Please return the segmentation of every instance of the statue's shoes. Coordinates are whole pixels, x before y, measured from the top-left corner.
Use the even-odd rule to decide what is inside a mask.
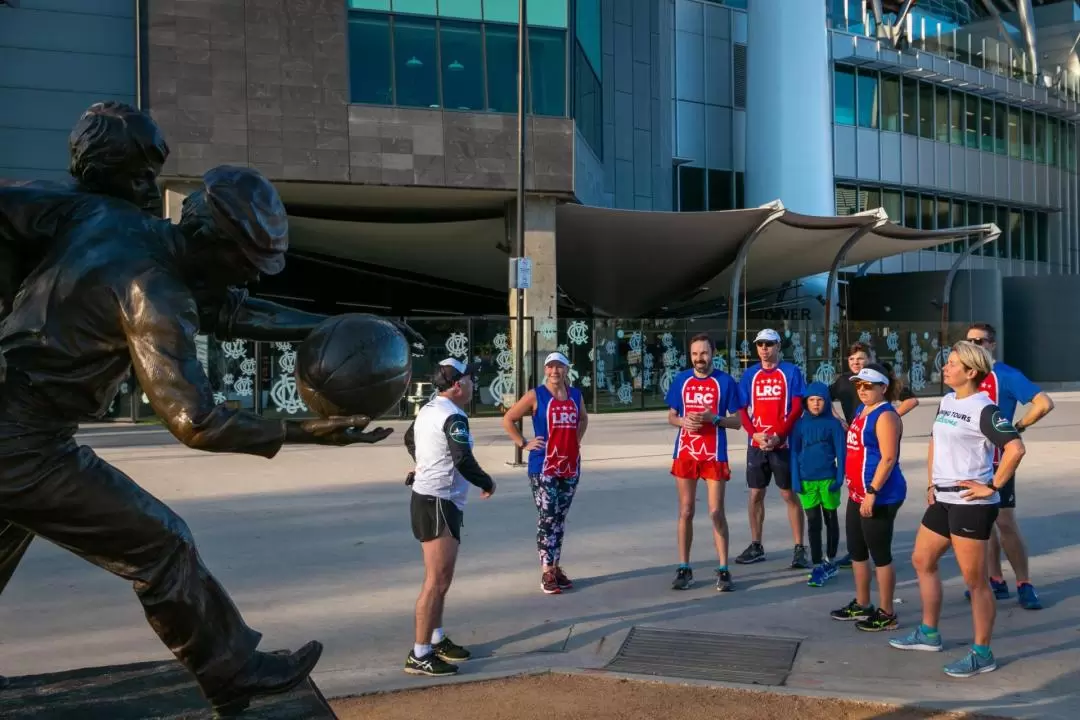
[[[314,668],[320,658],[323,648],[321,643],[313,640],[294,652],[278,651],[272,653],[256,652],[241,671],[225,687],[210,698],[216,717],[232,717],[240,715],[256,697],[287,692],[305,680]]]

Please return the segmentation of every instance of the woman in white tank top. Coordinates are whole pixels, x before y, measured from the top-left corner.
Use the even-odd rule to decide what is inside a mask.
[[[974,643],[968,655],[944,667],[945,674],[963,678],[995,670],[997,666],[989,646],[996,612],[995,600],[988,584],[987,543],[998,513],[999,490],[1014,474],[1026,450],[1017,432],[988,396],[978,390],[980,382],[991,372],[993,361],[985,348],[962,340],[954,345],[942,372],[944,381],[953,390],[942,399],[933,427],[928,460],[927,509],[917,535],[912,560],[918,575],[923,609],[922,624],[905,637],[889,641],[894,648],[906,650],[941,651],[942,643],[937,628],[941,609],[942,591],[938,568],[939,559],[952,547],[970,594],[974,629]],[[995,472],[993,458],[996,447],[1004,452]]]

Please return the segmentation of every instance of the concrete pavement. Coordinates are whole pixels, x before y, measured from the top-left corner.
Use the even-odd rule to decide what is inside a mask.
[[[887,647],[888,634],[864,634],[827,616],[854,596],[849,571],[821,590],[805,586],[805,574],[789,570],[791,539],[782,505],[774,490],[768,499],[765,544],[770,561],[747,568],[733,566],[737,592],[717,595],[710,582],[715,559],[701,490],[694,555],[698,586],[687,593],[668,590],[675,559],[675,492],[668,472],[673,431],[660,413],[592,416],[580,489],[570,516],[563,562],[578,588],[558,597],[540,593],[535,543],[535,513],[524,472],[506,465],[513,452],[494,419],[474,420],[478,457],[500,483],[495,498],[482,502],[475,493],[466,512],[462,552],[446,615],[448,633],[479,656],[465,666],[459,680],[551,668],[585,670],[606,664],[633,625],[796,637],[803,641],[785,692],[882,699],[1028,718],[1074,718],[1080,674],[1080,547],[1080,489],[1074,480],[1080,461],[1080,394],[1059,394],[1057,411],[1024,437],[1029,447],[1019,482],[1020,517],[1032,552],[1032,573],[1047,609],[1024,612],[1013,599],[1000,602],[994,647],[1001,669],[968,681],[946,678],[939,668],[971,643],[970,613],[954,561],[945,560],[944,654],[902,653]],[[178,511],[192,527],[206,562],[230,591],[250,624],[265,634],[264,648],[293,647],[315,637],[327,645],[315,678],[328,697],[425,684],[399,671],[412,640],[412,612],[423,569],[409,527],[404,476],[411,464],[400,440],[406,424],[392,423],[400,430],[377,447],[287,448],[274,460],[190,452],[157,427],[87,428],[82,439]],[[0,674],[15,675],[169,657],[149,628],[127,584],[44,541],[37,541],[0,601]],[[894,550],[898,563],[901,624],[905,629],[919,621],[918,589],[908,559],[921,514],[928,430],[936,402],[926,402],[906,419],[901,464],[914,490],[899,517]],[[734,476],[727,493],[733,557],[748,543],[742,433],[729,432]]]

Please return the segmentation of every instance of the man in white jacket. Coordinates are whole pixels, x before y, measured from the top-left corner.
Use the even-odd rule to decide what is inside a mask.
[[[405,662],[404,672],[432,676],[455,675],[459,669],[454,663],[470,659],[470,651],[453,643],[443,632],[442,620],[445,597],[452,581],[460,540],[460,529],[470,484],[481,488],[481,498],[488,498],[495,492],[495,482],[479,465],[472,452],[472,438],[465,410],[473,395],[475,366],[465,364],[455,359],[447,359],[440,362],[433,379],[438,394],[422,408],[406,433],[404,441],[417,466],[406,481],[412,487],[411,506],[411,522],[414,535],[421,544],[425,567],[425,578],[416,607],[415,643]]]

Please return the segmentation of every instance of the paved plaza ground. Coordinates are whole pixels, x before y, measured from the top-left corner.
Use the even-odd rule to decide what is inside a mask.
[[[1039,612],[1023,611],[1013,599],[1000,602],[994,645],[1000,671],[965,681],[943,676],[940,665],[963,651],[971,639],[970,615],[954,560],[944,561],[946,603],[942,626],[947,653],[900,653],[887,647],[888,634],[864,634],[827,616],[854,596],[849,571],[820,590],[805,586],[805,574],[787,569],[791,554],[790,533],[778,494],[769,493],[764,541],[769,561],[747,568],[733,566],[737,592],[719,595],[710,583],[714,558],[702,488],[694,556],[699,585],[687,593],[668,589],[675,562],[676,494],[668,472],[673,431],[660,413],[594,416],[586,442],[584,474],[570,519],[563,561],[578,588],[558,597],[540,593],[535,543],[535,514],[524,471],[507,465],[513,454],[495,419],[476,419],[477,456],[500,483],[495,498],[482,502],[475,493],[467,510],[461,557],[446,616],[447,631],[476,654],[458,681],[551,669],[591,670],[608,663],[633,625],[796,638],[803,641],[783,693],[854,698],[1014,717],[1074,718],[1080,702],[1080,439],[1080,394],[1060,393],[1056,412],[1024,436],[1029,449],[1019,480],[1020,517],[1032,551],[1032,574],[1047,608]],[[88,426],[81,438],[178,511],[193,529],[205,560],[230,591],[251,625],[264,633],[264,649],[294,647],[313,637],[327,646],[314,678],[329,698],[432,684],[403,674],[400,667],[412,643],[413,604],[423,574],[408,520],[408,491],[402,481],[411,464],[402,442],[405,423],[391,423],[400,429],[380,446],[343,448],[287,448],[274,460],[190,452],[158,427]],[[40,540],[33,547],[0,601],[0,674],[16,675],[167,658],[127,584]],[[898,561],[898,609],[904,629],[919,621],[918,590],[908,557],[923,508],[927,439],[935,401],[925,401],[906,421],[901,464],[915,490],[899,516],[894,550]],[[734,476],[727,493],[734,556],[748,543],[742,433],[729,432]]]

